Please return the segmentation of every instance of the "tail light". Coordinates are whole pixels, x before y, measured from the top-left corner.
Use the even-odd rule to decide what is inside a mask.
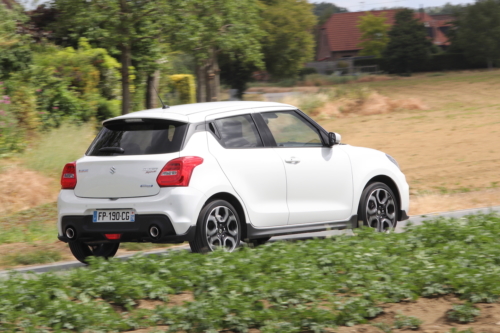
[[[77,183],[76,168],[76,162],[72,162],[66,164],[63,170],[61,178],[61,188],[64,189],[73,189],[75,188]]]
[[[190,181],[191,176],[194,168],[199,165],[203,163],[203,158],[194,156],[190,156],[188,157],[183,157],[174,159],[168,162],[163,168],[157,178],[157,182],[160,187],[181,186],[188,186]]]

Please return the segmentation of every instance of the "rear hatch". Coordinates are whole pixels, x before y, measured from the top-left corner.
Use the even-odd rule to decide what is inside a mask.
[[[188,124],[169,120],[153,119],[127,118],[105,122],[103,128],[96,137],[83,158],[78,160],[76,165],[77,183],[75,190],[76,196],[90,198],[119,198],[152,196],[158,194],[160,189],[156,181],[158,175],[167,162],[180,156],[180,150]]]

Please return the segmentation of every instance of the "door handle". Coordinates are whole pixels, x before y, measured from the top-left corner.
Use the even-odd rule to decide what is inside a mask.
[[[285,162],[291,164],[296,164],[300,163],[300,160],[295,157],[290,157],[289,159],[285,159]]]

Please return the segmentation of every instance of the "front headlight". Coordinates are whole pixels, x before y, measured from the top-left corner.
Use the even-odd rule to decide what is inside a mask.
[[[387,158],[392,162],[398,167],[399,170],[400,168],[400,167],[397,161],[391,156],[387,154],[386,153]]]

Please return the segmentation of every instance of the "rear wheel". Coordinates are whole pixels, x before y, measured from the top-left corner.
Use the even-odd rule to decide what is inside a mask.
[[[396,227],[397,223],[398,204],[395,196],[391,189],[386,184],[379,182],[375,182],[368,185],[364,190],[362,194],[358,210],[358,219],[362,220],[364,225],[375,229],[380,232],[387,232]]]
[[[70,249],[72,253],[76,259],[83,263],[88,264],[87,259],[92,256],[99,257],[103,257],[107,259],[115,255],[119,247],[120,243],[106,243],[94,244],[90,245],[82,242],[74,241],[68,243]]]
[[[241,239],[241,225],[237,212],[229,202],[222,200],[216,200],[207,204],[202,210],[198,219],[195,236],[194,240],[189,243],[192,251],[197,253],[210,252],[221,247],[230,252],[234,251],[239,244]]]

